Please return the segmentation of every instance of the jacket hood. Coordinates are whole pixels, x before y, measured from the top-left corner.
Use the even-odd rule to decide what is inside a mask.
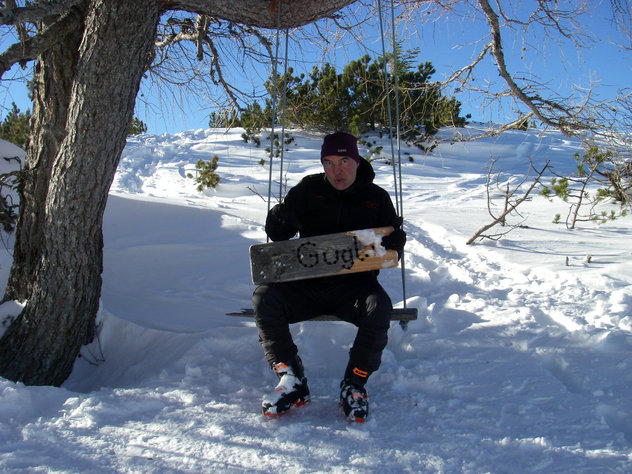
[[[372,183],[375,177],[375,173],[373,168],[370,162],[365,159],[361,159],[359,165],[357,172],[356,181],[354,184],[368,184]]]

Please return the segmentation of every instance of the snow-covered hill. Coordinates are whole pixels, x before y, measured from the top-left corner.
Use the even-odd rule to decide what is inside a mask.
[[[571,170],[578,144],[555,133],[513,132],[486,141],[441,146],[429,155],[404,146],[403,195],[408,242],[405,260],[407,305],[418,308],[419,318],[404,330],[393,322],[381,370],[368,382],[372,417],[364,424],[348,424],[338,408],[338,387],[355,329],[341,322],[306,322],[293,327],[313,397],[312,403],[271,421],[260,416],[260,399],[276,382],[265,364],[252,321],[224,314],[251,305],[247,246],[266,240],[263,232],[269,171],[258,163],[266,152],[240,139],[241,131],[212,129],[130,138],[119,166],[104,219],[105,259],[100,341],[84,348],[71,376],[62,388],[26,387],[0,378],[0,470],[38,472],[628,472],[632,471],[632,219],[626,218],[600,225],[585,223],[573,231],[552,222],[556,213],[566,216],[569,205],[535,196],[521,207],[525,228],[516,229],[499,241],[466,246],[467,239],[491,218],[487,212],[485,186],[490,158],[495,160],[495,171],[515,185],[528,170],[528,157],[537,168],[550,160],[559,172]],[[318,172],[321,136],[293,131],[294,140],[285,154],[285,171],[273,170],[273,192],[278,195],[280,182],[291,187],[306,173]],[[192,179],[186,177],[199,159],[207,160],[217,154],[221,183],[216,190],[198,193]],[[402,305],[401,272],[384,269],[380,278],[397,305]],[[393,191],[393,173],[388,165],[374,161],[378,184]],[[0,260],[3,285],[11,262],[6,251]],[[371,138],[389,151],[387,139]]]

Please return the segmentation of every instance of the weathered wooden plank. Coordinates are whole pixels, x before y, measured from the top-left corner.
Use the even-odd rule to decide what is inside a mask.
[[[396,267],[398,263],[397,252],[383,248],[381,242],[382,237],[393,232],[393,227],[382,227],[380,228],[368,229],[253,245],[250,248],[251,275],[254,285],[352,273]]]

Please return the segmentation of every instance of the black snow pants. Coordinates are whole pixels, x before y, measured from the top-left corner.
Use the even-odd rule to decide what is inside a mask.
[[[272,366],[280,361],[291,365],[296,358],[298,351],[290,333],[289,324],[307,320],[323,314],[335,315],[341,319],[357,326],[358,330],[350,352],[345,378],[353,378],[358,384],[364,384],[370,374],[380,367],[382,351],[386,347],[392,309],[392,304],[388,295],[379,283],[375,275],[370,273],[364,273],[338,277],[313,279],[264,285],[258,287],[253,294],[252,300],[259,339],[267,361]],[[360,377],[352,377],[357,373]]]

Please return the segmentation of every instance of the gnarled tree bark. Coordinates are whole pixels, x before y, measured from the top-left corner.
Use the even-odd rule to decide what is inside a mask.
[[[12,287],[18,293],[27,294],[28,301],[20,316],[11,324],[0,341],[0,374],[8,379],[36,385],[43,384],[60,385],[68,376],[81,346],[93,338],[101,284],[102,260],[102,218],[109,189],[124,145],[137,91],[150,54],[160,13],[154,1],[100,0],[91,2],[86,20],[72,84],[64,134],[57,137],[57,128],[47,135],[43,130],[38,134],[43,140],[35,154],[56,148],[55,140],[61,140],[52,163],[47,190],[40,181],[29,186],[35,194],[27,199],[40,199],[45,192],[43,206],[37,209],[38,216],[29,216],[36,224],[39,255],[29,254],[33,247],[26,249],[27,259],[34,268],[34,278],[22,275],[27,284]],[[50,109],[61,118],[65,104],[63,91],[58,91],[60,103]],[[43,166],[41,175],[46,174],[51,154],[32,167]],[[45,84],[39,84],[40,92],[45,90]],[[35,171],[33,179],[42,179]],[[47,106],[37,113],[47,112]]]

